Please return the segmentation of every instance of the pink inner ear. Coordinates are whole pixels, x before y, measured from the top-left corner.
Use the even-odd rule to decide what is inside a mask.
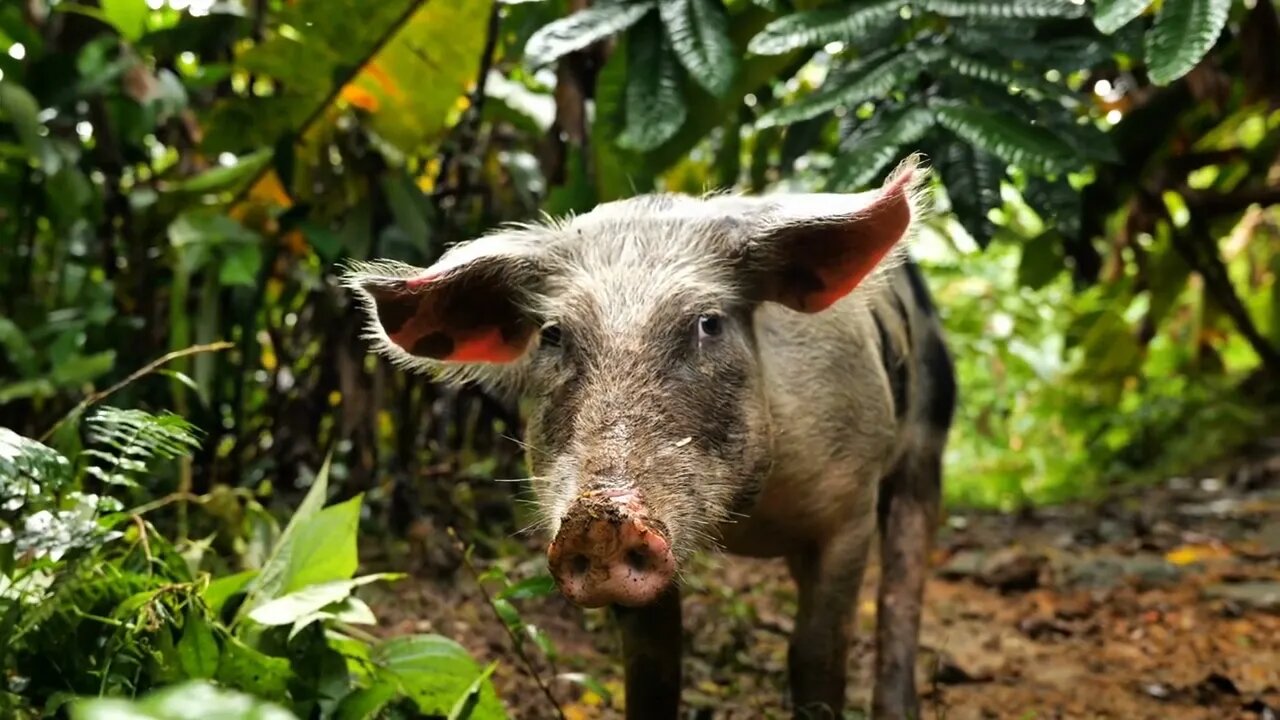
[[[404,290],[375,297],[380,319],[390,341],[409,354],[449,362],[507,363],[518,359],[528,347],[529,333],[525,332],[516,337],[505,335],[501,326],[475,314],[476,307],[466,299],[456,302],[444,300],[440,294],[427,286],[440,280],[439,274],[406,279],[403,284]],[[508,333],[519,328],[509,326]]]
[[[444,359],[455,362],[473,362],[506,363],[514,361],[526,351],[526,342],[506,342],[500,329],[494,327],[481,329],[472,334],[454,337],[454,351]]]
[[[843,230],[838,231],[842,236],[838,241],[846,246],[846,251],[839,254],[836,260],[813,269],[824,285],[823,289],[806,295],[803,299],[804,312],[817,312],[825,309],[850,293],[870,274],[904,235],[909,226],[912,214],[907,189],[910,185],[914,172],[908,171],[903,173],[883,189],[880,196]]]

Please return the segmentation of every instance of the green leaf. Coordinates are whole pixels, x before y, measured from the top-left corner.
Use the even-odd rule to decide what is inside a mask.
[[[267,655],[250,647],[234,636],[227,636],[215,679],[223,685],[238,688],[267,699],[281,700],[287,697],[289,683],[293,676],[293,672],[287,659]]]
[[[829,190],[846,192],[864,189],[865,185],[880,175],[888,166],[901,158],[908,147],[919,141],[937,122],[931,110],[921,107],[909,107],[891,114],[879,123],[880,127],[861,138],[857,146],[841,152],[831,169],[828,184]],[[873,116],[871,123],[877,119]]]
[[[245,287],[253,287],[257,285],[258,277],[263,261],[263,252],[258,244],[244,244],[229,248],[224,254],[223,259],[218,268],[218,281],[220,285],[228,287],[236,286]]]
[[[587,47],[598,41],[629,28],[655,7],[654,0],[642,2],[619,2],[601,3],[579,11],[543,27],[531,36],[525,47],[525,60],[534,68],[546,65],[565,55]]]
[[[354,625],[360,624],[369,625],[376,624],[376,618],[371,609],[365,602],[354,596],[349,596],[340,601],[333,603],[313,612],[306,614],[294,621],[288,637],[291,641],[299,632],[315,621],[332,621]]]
[[[444,715],[451,712],[458,700],[467,696],[481,670],[463,647],[454,641],[437,635],[416,635],[393,638],[383,643],[375,651],[373,660],[388,673],[394,676],[422,713]],[[471,716],[475,720],[489,720],[507,717],[490,684],[486,679],[480,692],[480,698]]]
[[[266,600],[272,599],[287,591],[294,543],[300,527],[307,524],[321,509],[327,499],[328,477],[331,465],[331,456],[327,456],[310,489],[281,534],[259,573],[249,586],[248,595],[235,616],[237,620]]]
[[[626,83],[626,125],[617,142],[624,148],[643,152],[654,149],[672,137],[680,128],[688,115],[680,83],[680,69],[656,18],[641,23],[628,39],[628,66],[642,71],[628,73]]]
[[[105,18],[118,30],[123,37],[131,41],[136,41],[143,35],[149,10],[145,0],[101,0],[100,5]]]
[[[948,52],[947,61],[953,71],[960,75],[992,84],[1008,92],[1012,89],[1031,90],[1043,97],[1053,99],[1065,104],[1078,105],[1079,101],[1075,93],[1065,86],[1052,83],[1031,72],[1014,68],[1008,64],[998,64],[960,53]]]
[[[238,593],[244,590],[259,572],[255,570],[248,570],[216,579],[210,582],[203,593],[203,599],[213,613],[220,613],[227,601]]]
[[[1191,71],[1215,44],[1227,21],[1233,0],[1165,0],[1153,25],[1146,36],[1145,59],[1150,79],[1155,85],[1167,85]]]
[[[283,591],[289,593],[314,584],[337,580],[347,580],[354,574],[358,564],[357,549],[357,535],[362,496],[358,495],[350,500],[325,508],[300,526],[292,544]]]
[[[1005,173],[1004,164],[992,156],[964,142],[950,142],[940,151],[933,154],[937,169],[946,189],[946,193],[956,218],[980,247],[986,247],[995,233],[995,227],[988,216],[990,210],[1002,205],[1000,185]]]
[[[1109,35],[1114,33],[1122,27],[1141,15],[1153,0],[1096,0],[1096,8],[1093,20],[1098,30]]]
[[[767,113],[756,122],[757,129],[788,124],[818,116],[842,106],[848,108],[868,100],[881,98],[913,81],[930,61],[940,56],[940,52],[918,52],[907,50],[884,61],[884,53],[878,53],[842,73],[839,79],[831,78],[816,91],[793,104]]]
[[[157,690],[139,699],[97,698],[74,701],[69,711],[72,720],[185,720],[196,717],[205,720],[296,720],[296,716],[279,706],[236,690],[221,688],[205,681],[190,681]]]
[[[728,34],[728,18],[723,7],[718,0],[659,0],[658,9],[675,55],[688,72],[690,77],[713,95],[724,96],[731,86],[738,64],[737,53]]]
[[[310,585],[297,591],[258,606],[249,613],[249,619],[264,625],[287,625],[329,606],[344,601],[357,587],[381,580],[393,579],[401,576],[388,573],[379,573],[346,580],[337,580]]]
[[[1024,243],[1021,248],[1021,255],[1017,274],[1018,284],[1031,289],[1041,289],[1059,275],[1066,266],[1063,252],[1062,235],[1051,230],[1042,233]]]
[[[218,165],[189,178],[167,184],[165,189],[170,191],[200,193],[211,193],[237,189],[242,184],[255,177],[271,162],[274,152],[272,148],[264,148],[241,157],[229,165]]]
[[[6,120],[12,124],[19,139],[31,157],[39,161],[47,172],[56,172],[57,167],[49,167],[49,162],[57,160],[56,155],[46,160],[46,141],[40,134],[41,125],[37,118],[40,108],[34,96],[22,86],[12,82],[0,80],[0,119]]]
[[[189,678],[200,679],[212,678],[216,673],[218,665],[219,647],[212,630],[204,616],[193,605],[189,607],[183,627],[183,634],[177,646],[178,657],[183,670]]]
[[[1066,144],[1055,135],[1041,127],[1027,125],[1019,119],[980,108],[957,104],[944,104],[935,109],[940,124],[962,139],[1010,164],[1018,165],[1038,174],[1050,174],[1079,166],[1079,159]]]
[[[480,673],[463,694],[455,703],[448,716],[448,720],[467,720],[473,717],[480,698],[480,694],[484,686],[489,680],[497,666],[497,661],[491,663]]]
[[[748,52],[757,55],[779,55],[799,48],[820,47],[832,42],[859,43],[870,34],[881,31],[898,21],[903,3],[899,0],[877,0],[854,7],[840,6],[787,14],[771,22],[748,43]]]
[[[496,598],[510,600],[519,600],[552,596],[556,591],[556,585],[554,579],[548,574],[540,574],[510,586],[499,593]]]
[[[1021,19],[1070,18],[1083,17],[1089,11],[1085,2],[1076,3],[1071,0],[921,0],[920,5],[923,9],[948,17],[966,18]]]

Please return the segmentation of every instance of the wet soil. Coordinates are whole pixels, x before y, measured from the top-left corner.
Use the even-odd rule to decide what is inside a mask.
[[[1174,720],[1280,717],[1280,448],[1220,470],[1204,472],[1096,502],[1004,514],[954,511],[946,518],[932,562],[918,674],[926,719],[1159,718]],[[550,655],[525,630],[519,653],[471,572],[461,569],[445,577],[406,579],[370,596],[384,635],[435,631],[459,640],[482,662],[501,661],[494,680],[513,718],[621,718],[622,690],[616,638],[603,611],[582,611],[553,595],[513,601],[522,619],[549,639]],[[782,562],[715,556],[702,558],[685,571],[685,718],[789,718],[784,700],[786,644],[796,597]],[[859,638],[850,662],[849,718],[859,718],[869,701],[875,615],[873,565],[858,610]],[[496,561],[512,581],[543,573],[545,562],[537,541],[531,538],[515,556]],[[549,688],[560,710],[545,696],[537,678]]]

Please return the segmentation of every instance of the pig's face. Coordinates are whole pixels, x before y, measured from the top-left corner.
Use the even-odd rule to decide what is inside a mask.
[[[770,341],[754,331],[754,310],[763,302],[777,302],[801,313],[820,311],[853,290],[906,234],[913,216],[912,188],[919,173],[908,165],[879,191],[857,195],[801,195],[770,198],[651,196],[601,206],[587,215],[561,223],[509,229],[458,247],[427,270],[387,263],[356,266],[347,278],[371,316],[369,336],[383,354],[406,367],[437,371],[454,380],[474,380],[524,398],[528,414],[528,458],[541,513],[550,532],[549,566],[567,597],[584,605],[643,605],[662,595],[685,556],[714,540],[718,525],[750,509],[770,468],[772,445],[759,345]]]

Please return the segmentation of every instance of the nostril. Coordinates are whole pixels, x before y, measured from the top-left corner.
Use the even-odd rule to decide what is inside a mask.
[[[575,554],[570,561],[570,568],[572,573],[576,575],[586,574],[590,567],[590,560],[586,555],[580,554]]]
[[[649,567],[650,563],[650,559],[649,555],[639,548],[634,548],[627,551],[625,557],[626,563],[635,571],[639,573],[645,572]]]

